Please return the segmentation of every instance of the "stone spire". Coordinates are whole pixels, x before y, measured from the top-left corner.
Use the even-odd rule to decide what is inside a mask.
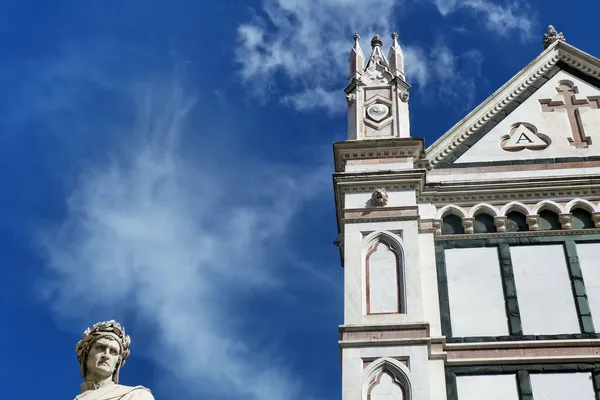
[[[550,46],[557,41],[561,41],[566,42],[566,40],[563,33],[561,31],[560,33],[553,27],[555,26],[550,25],[547,29],[546,33],[544,35],[543,39],[544,49],[546,49]]]
[[[348,140],[355,140],[397,138],[409,138],[410,134],[408,101],[410,85],[405,81],[403,53],[397,41],[398,35],[392,34],[393,41],[388,60],[382,50],[382,40],[380,36],[375,36],[371,41],[372,53],[364,69],[363,66],[365,59],[359,44],[359,36],[354,34],[354,45],[350,57],[350,77],[348,86],[344,89],[348,106]]]
[[[405,80],[404,65],[404,57],[403,52],[397,41],[398,35],[395,31],[392,35],[392,45],[390,49],[388,58],[390,66],[390,72],[395,76]]]
[[[351,51],[349,59],[350,69],[350,79],[354,78],[361,75],[364,71],[364,64],[365,58],[361,47],[359,42],[360,38],[360,35],[356,34],[353,36],[354,40],[354,45]]]
[[[371,41],[372,53],[367,64],[366,70],[367,69],[371,68],[378,64],[384,67],[389,68],[388,62],[382,50],[382,46],[383,44],[380,36],[376,34]]]

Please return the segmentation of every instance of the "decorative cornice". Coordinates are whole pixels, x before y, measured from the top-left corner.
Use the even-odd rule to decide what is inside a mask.
[[[546,74],[560,61],[594,78],[600,78],[600,60],[597,59],[562,41],[557,41],[551,45],[527,67],[516,75],[472,112],[448,131],[426,150],[429,161],[434,166],[440,163],[450,155],[466,140],[485,125],[508,108],[508,106],[532,86],[536,89],[542,85],[534,85],[538,79]],[[531,68],[536,68],[533,72],[527,74]]]
[[[424,143],[423,139],[407,138],[380,138],[378,139],[368,139],[351,141],[337,142],[333,144],[334,149],[335,171],[342,173],[348,160],[359,160],[389,158],[407,157],[412,158],[415,163],[422,159],[424,154]]]
[[[407,207],[397,207],[349,209],[344,210],[344,223],[356,223],[375,222],[398,221],[409,221],[411,220],[415,221],[419,219],[418,206],[409,206]]]
[[[418,193],[418,203],[430,203],[435,205],[448,204],[466,204],[482,202],[502,202],[518,200],[553,199],[561,198],[592,197],[600,197],[600,176],[594,175],[584,176],[583,175],[537,179],[524,179],[505,181],[481,181],[471,182],[427,183],[422,191]]]
[[[544,230],[530,231],[485,233],[477,234],[478,233],[468,234],[438,235],[434,238],[437,241],[464,240],[483,239],[517,238],[524,237],[543,237],[566,236],[571,236],[575,235],[579,236],[588,235],[596,235],[600,234],[600,229],[583,229],[581,230]]]

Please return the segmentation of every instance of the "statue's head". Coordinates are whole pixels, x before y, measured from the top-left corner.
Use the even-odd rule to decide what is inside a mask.
[[[105,379],[112,376],[112,380],[118,384],[119,370],[124,364],[130,353],[129,347],[131,342],[130,337],[125,334],[125,329],[117,322],[112,320],[97,323],[85,330],[80,341],[76,344],[77,357],[80,367],[81,374],[84,379],[92,376],[96,380]]]

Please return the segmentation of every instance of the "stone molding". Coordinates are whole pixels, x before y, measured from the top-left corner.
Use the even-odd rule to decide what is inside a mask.
[[[495,202],[526,201],[532,199],[553,199],[562,198],[566,199],[587,198],[600,198],[600,175],[575,175],[563,177],[525,178],[503,182],[497,180],[469,182],[426,183],[417,194],[418,203],[430,203],[436,205],[443,205],[455,203],[488,202]]]
[[[356,223],[373,222],[396,221],[415,221],[419,219],[418,208],[417,206],[410,206],[406,207],[388,207],[377,209],[378,208],[362,209],[350,209],[344,210],[343,219],[343,223]]]
[[[508,364],[567,362],[579,362],[600,361],[600,339],[582,340],[546,341],[523,341],[458,344],[446,344],[444,349],[448,366],[459,365]]]
[[[364,139],[352,141],[336,142],[333,144],[334,152],[335,172],[344,172],[346,163],[350,160],[358,160],[407,157],[412,158],[414,164],[418,163],[420,159],[424,158],[424,140],[415,138],[375,138],[371,139]]]
[[[594,78],[600,78],[600,60],[597,59],[562,41],[557,41],[551,45],[527,67],[518,73],[467,116],[453,127],[426,150],[427,157],[430,161],[431,165],[435,166],[443,161],[468,138],[483,127],[501,113],[507,114],[506,109],[523,93],[531,87],[538,88],[542,86],[538,80],[551,70],[560,61]]]

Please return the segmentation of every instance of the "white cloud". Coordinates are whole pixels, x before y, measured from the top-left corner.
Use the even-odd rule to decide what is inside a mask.
[[[390,34],[394,29],[396,8],[414,7],[415,3],[423,3],[423,0],[404,1],[392,0],[318,0],[314,1],[264,0],[262,9],[252,21],[247,21],[238,27],[239,46],[236,51],[236,58],[241,67],[241,75],[251,90],[260,92],[260,96],[271,95],[279,96],[284,103],[300,110],[323,109],[328,112],[345,111],[340,78],[347,72],[347,58],[352,44],[351,37],[353,33],[360,33],[365,39],[362,47],[368,57],[370,48],[367,40],[374,34]],[[484,21],[486,28],[502,36],[517,34],[529,38],[534,27],[529,6],[525,0],[513,0],[501,3],[490,0],[426,0],[434,3],[441,14],[447,17],[458,11],[462,11]],[[443,71],[434,64],[440,57],[430,54],[430,45],[409,45],[401,43],[406,56],[407,77],[410,83],[422,89],[427,85],[445,84]],[[284,74],[288,93],[278,93],[280,88],[275,85],[276,77]]]
[[[275,76],[279,73],[283,74],[295,93],[285,93],[280,96],[284,103],[301,110],[321,108],[328,112],[344,111],[345,96],[342,90],[343,81],[339,79],[347,70],[347,60],[352,44],[352,33],[359,33],[367,38],[374,34],[391,33],[394,7],[398,4],[398,0],[328,0],[306,1],[276,0],[264,2],[262,12],[251,22],[244,23],[238,27],[238,33],[241,44],[236,53],[237,60],[241,66],[241,76],[249,82],[252,88],[269,86]],[[367,54],[370,49],[368,38],[364,49]]]
[[[447,16],[452,13],[461,10],[474,14],[477,17],[483,17],[488,29],[502,36],[508,36],[515,32],[526,38],[531,37],[534,26],[530,7],[527,2],[519,0],[504,1],[499,4],[490,0],[433,0],[442,15]]]
[[[136,107],[122,111],[136,121],[119,127],[125,149],[110,148],[110,161],[87,164],[68,199],[64,221],[41,234],[49,272],[40,283],[45,299],[60,318],[73,318],[85,325],[95,321],[89,319],[131,316],[152,329],[151,339],[155,339],[158,347],[149,355],[187,386],[186,390],[200,396],[211,390],[223,399],[288,400],[307,398],[301,382],[273,353],[274,349],[256,348],[253,343],[264,339],[244,330],[252,315],[239,310],[254,296],[278,290],[285,282],[285,271],[278,264],[278,253],[270,251],[277,246],[285,247],[285,234],[290,231],[295,217],[305,203],[328,187],[330,175],[322,168],[301,169],[292,166],[229,164],[218,159],[202,159],[203,149],[194,149],[192,158],[185,155],[186,134],[199,129],[188,124],[201,109],[176,80],[150,79],[130,89],[125,78],[114,82],[108,79],[113,99]],[[80,94],[87,91],[84,84],[76,94],[61,96],[60,103],[71,111],[66,118],[52,108],[44,110],[46,117],[70,121],[72,113],[85,112],[90,126],[104,115],[97,109],[89,113],[79,106]],[[71,60],[57,60],[45,70],[68,68]],[[98,79],[79,77],[93,84]],[[219,137],[227,132],[206,132]],[[57,90],[61,84],[51,79]],[[101,130],[92,135],[104,135]]]
[[[303,92],[290,95],[286,95],[282,97],[282,103],[292,106],[296,109],[302,111],[316,109],[320,108],[324,109],[331,114],[337,113],[344,110],[344,96],[340,95],[341,90],[326,90],[320,87],[317,87],[313,89],[308,89]],[[314,100],[318,98],[318,102]]]

